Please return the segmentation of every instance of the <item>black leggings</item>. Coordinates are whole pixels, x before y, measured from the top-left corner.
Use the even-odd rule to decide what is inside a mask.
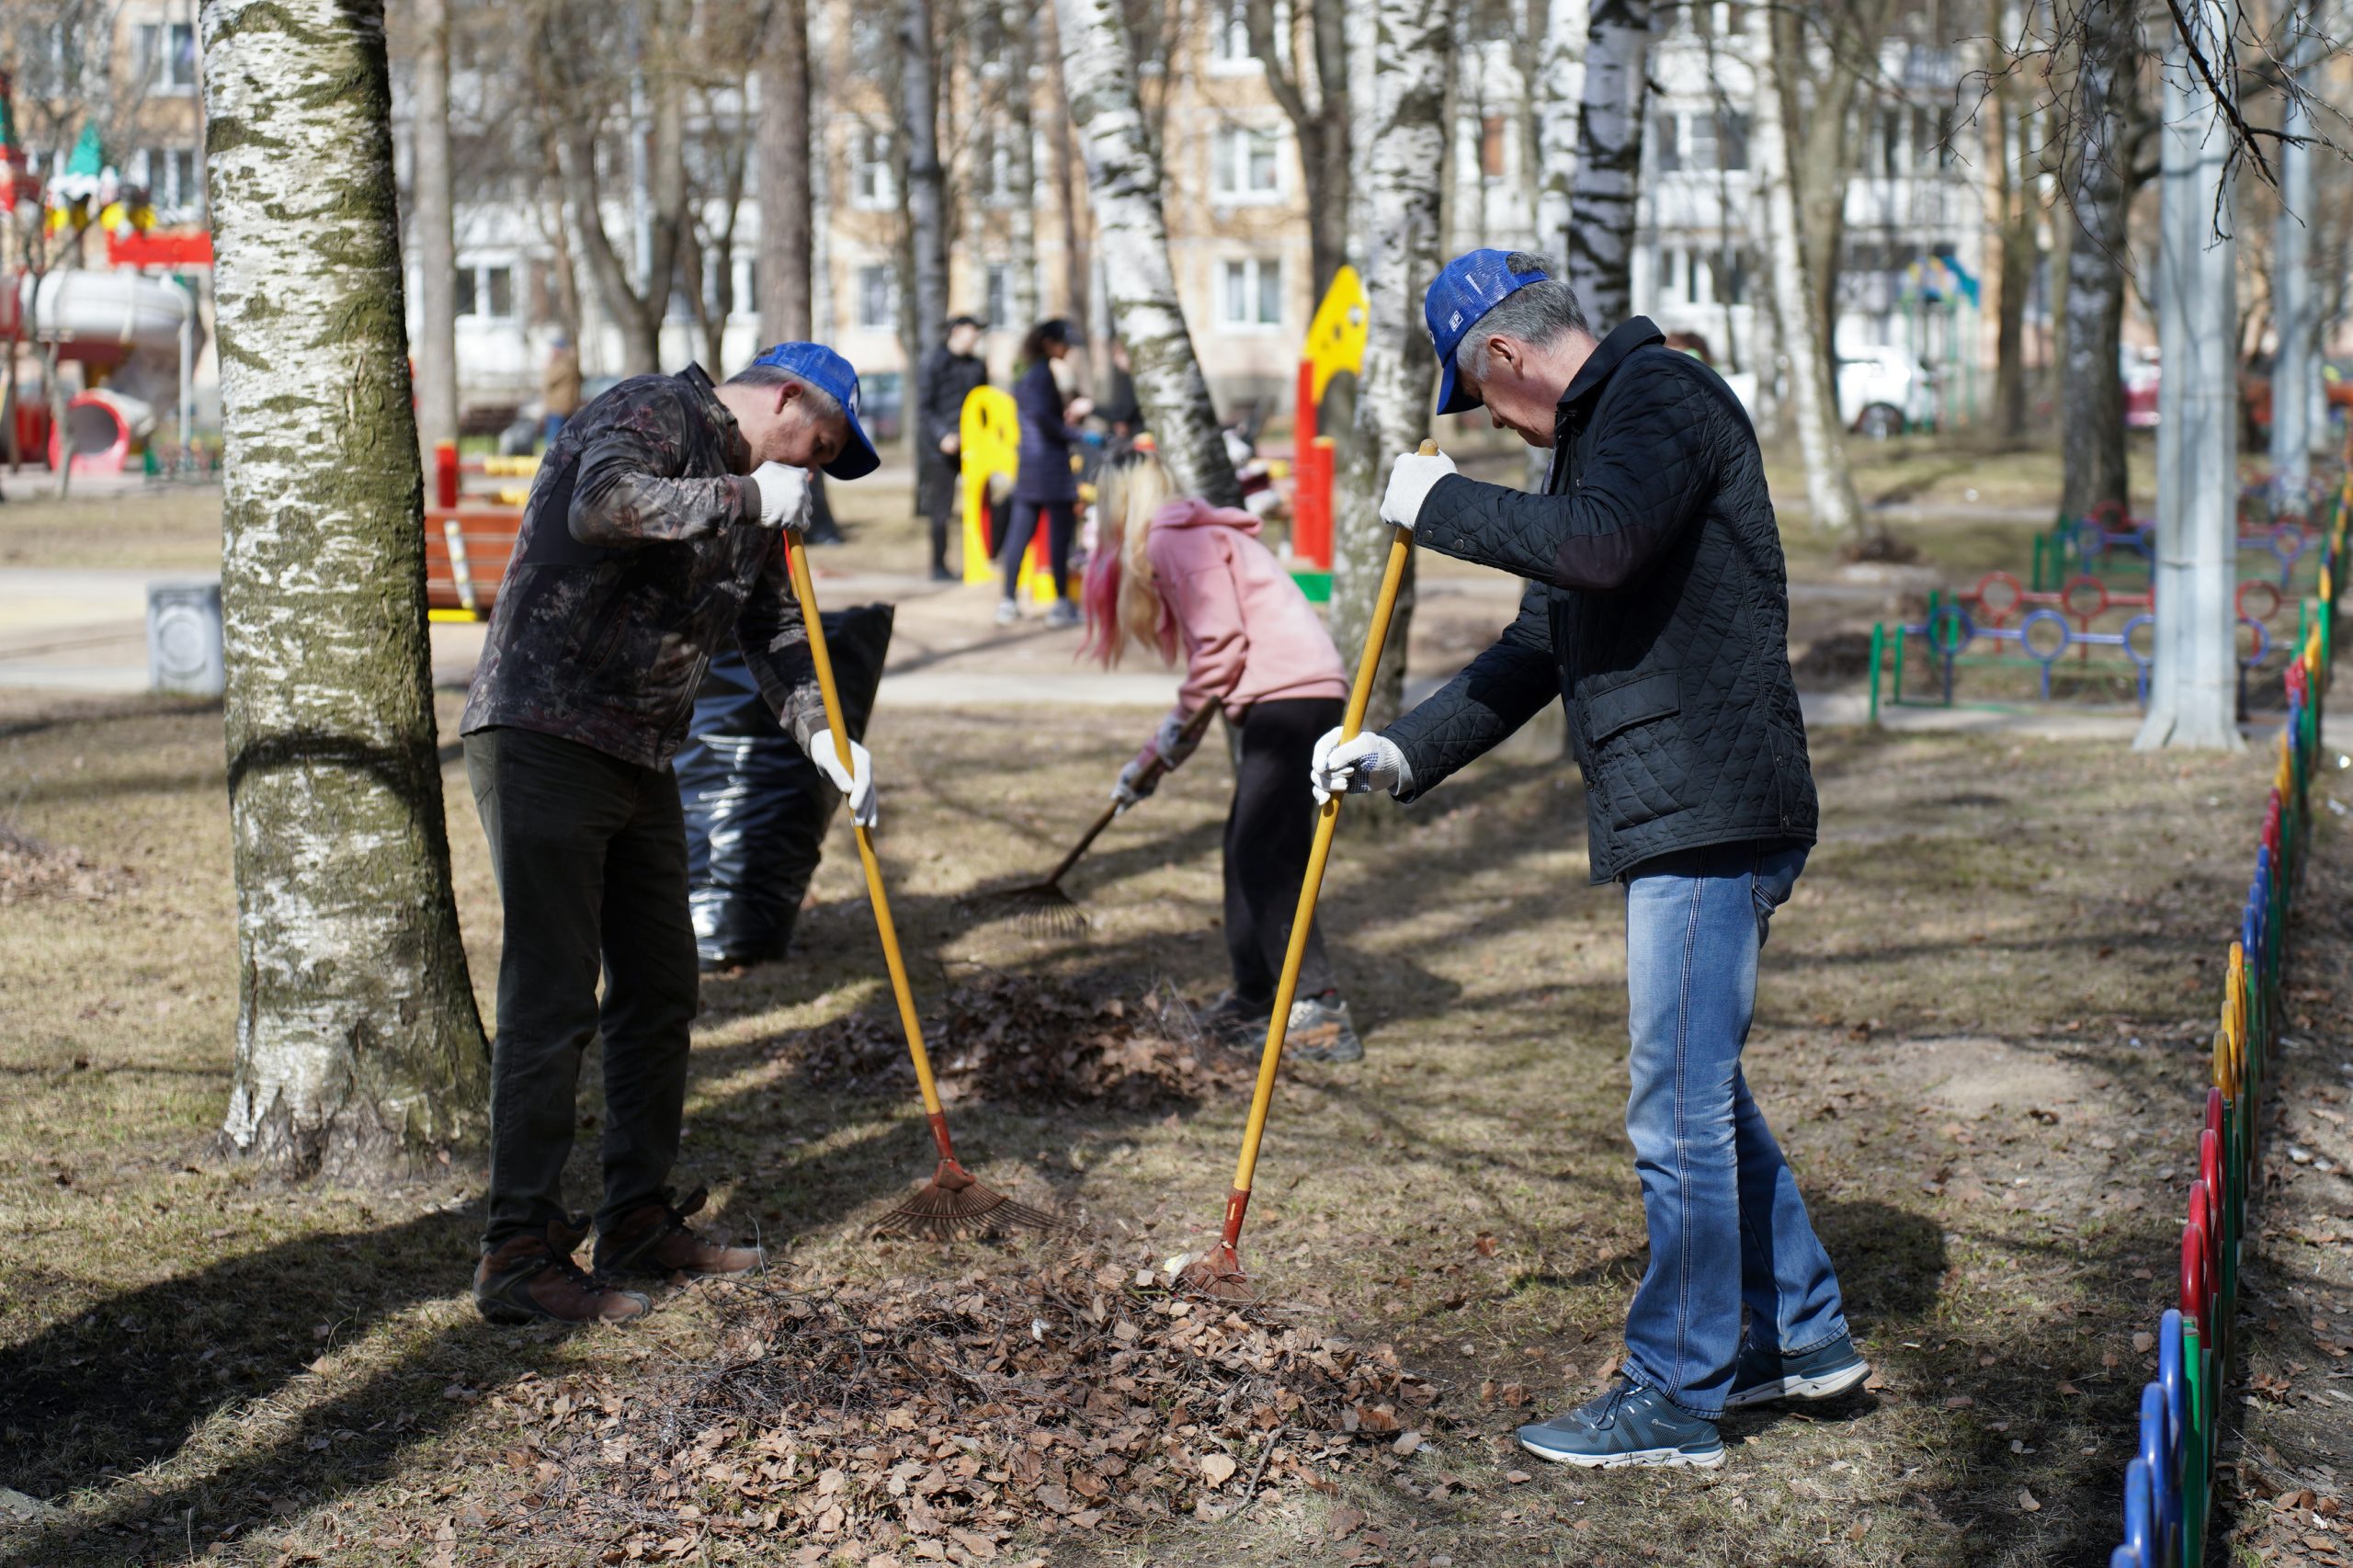
[[[1011,521],[1002,554],[1004,598],[1016,598],[1024,570],[1024,562],[1042,511],[1046,518],[1049,563],[1057,597],[1067,598],[1068,564],[1075,528],[1074,501],[1033,502],[1017,499],[1012,504]]]
[[[1316,812],[1308,776],[1314,742],[1342,719],[1344,705],[1340,698],[1269,699],[1249,708],[1240,723],[1236,782],[1223,844],[1224,925],[1235,994],[1248,1003],[1271,1000],[1285,955],[1313,839]],[[1336,988],[1319,927],[1310,926],[1297,994],[1311,997]]]

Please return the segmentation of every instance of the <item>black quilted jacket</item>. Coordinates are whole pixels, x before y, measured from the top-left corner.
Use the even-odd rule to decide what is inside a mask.
[[[1755,434],[1737,401],[1712,369],[1665,346],[1654,324],[1636,316],[1605,338],[1561,399],[1552,466],[1542,495],[1449,476],[1430,491],[1415,528],[1422,547],[1529,578],[1518,618],[1465,671],[1385,732],[1407,757],[1416,797],[1499,743],[1559,695],[1586,783],[1592,881],[1605,882],[1661,854],[1737,841],[1813,842],[1818,813],[1802,721],[1787,655],[1787,588],[1782,552]]]

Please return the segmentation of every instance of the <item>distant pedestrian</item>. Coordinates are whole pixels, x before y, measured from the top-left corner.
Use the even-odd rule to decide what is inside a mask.
[[[1238,736],[1234,789],[1224,835],[1224,931],[1233,985],[1203,1013],[1203,1025],[1227,1043],[1242,1043],[1266,1031],[1312,846],[1316,805],[1305,774],[1317,737],[1340,721],[1348,685],[1332,640],[1297,585],[1258,539],[1259,519],[1251,513],[1171,494],[1171,483],[1155,454],[1145,447],[1103,470],[1095,547],[1083,586],[1089,638],[1084,648],[1109,667],[1133,640],[1172,663],[1181,647],[1188,667],[1176,704],[1142,751],[1122,770],[1111,794],[1123,810],[1153,790],[1147,773],[1155,757],[1168,769],[1181,765],[1194,749],[1184,734],[1188,719],[1207,704],[1217,703]],[[1289,1050],[1295,1058],[1346,1062],[1363,1056],[1347,1003],[1341,999],[1319,930],[1311,926],[1288,1029]]]
[[[930,525],[930,576],[937,582],[954,581],[946,557],[961,470],[961,419],[965,402],[974,389],[987,384],[987,365],[978,353],[983,324],[971,315],[959,315],[948,321],[944,343],[926,357],[924,404],[919,412],[922,459],[918,475],[922,506]]]
[[[567,420],[581,407],[583,379],[578,357],[569,335],[557,335],[542,369],[541,381],[544,445],[552,446]]]
[[[1091,414],[1094,405],[1086,397],[1066,400],[1053,374],[1053,365],[1068,356],[1071,346],[1068,324],[1059,318],[1035,324],[1025,339],[1020,357],[1027,367],[1014,389],[1020,426],[1019,454],[1010,525],[1002,542],[1003,597],[995,618],[1000,625],[1019,620],[1017,594],[1030,541],[1044,518],[1048,557],[1056,599],[1046,624],[1056,627],[1076,625],[1080,618],[1068,595],[1068,567],[1075,524],[1077,479],[1072,466],[1073,446],[1080,433],[1075,426]]]

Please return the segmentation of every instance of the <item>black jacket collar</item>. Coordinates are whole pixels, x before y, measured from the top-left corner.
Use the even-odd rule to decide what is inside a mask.
[[[1630,318],[1603,338],[1572,381],[1560,400],[1563,409],[1594,397],[1626,358],[1640,347],[1665,341],[1665,335],[1648,317],[1639,316]]]
[[[750,449],[733,413],[718,396],[712,379],[698,363],[691,363],[676,376],[695,392],[707,418],[717,431],[729,455],[728,466],[731,472],[743,473],[750,471]]]

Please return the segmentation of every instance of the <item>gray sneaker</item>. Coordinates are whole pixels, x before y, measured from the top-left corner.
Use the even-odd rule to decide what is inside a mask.
[[[1050,608],[1045,618],[1045,624],[1050,628],[1057,629],[1073,627],[1079,624],[1082,619],[1078,605],[1068,599],[1057,599]]]
[[[1343,1064],[1361,1062],[1365,1051],[1355,1030],[1347,1004],[1336,994],[1295,1000],[1290,1015],[1286,1035],[1289,1053],[1297,1060]]]
[[[1013,598],[1000,599],[995,613],[995,623],[1000,626],[1013,625],[1020,619],[1020,612],[1017,604]]]
[[[1520,1426],[1516,1434],[1522,1449],[1551,1462],[1602,1469],[1638,1466],[1715,1468],[1724,1463],[1725,1450],[1714,1424],[1680,1410],[1655,1391],[1621,1380],[1610,1391],[1575,1410],[1546,1422]]]
[[[1741,1407],[1783,1401],[1804,1403],[1829,1400],[1846,1393],[1869,1379],[1870,1368],[1844,1333],[1832,1341],[1800,1355],[1784,1355],[1777,1350],[1763,1351],[1745,1343],[1735,1362],[1733,1384],[1725,1401],[1727,1407]]]
[[[1212,1043],[1233,1051],[1263,1042],[1270,1018],[1271,1002],[1248,1003],[1230,990],[1221,994],[1211,1005],[1195,1012],[1195,1021]]]

